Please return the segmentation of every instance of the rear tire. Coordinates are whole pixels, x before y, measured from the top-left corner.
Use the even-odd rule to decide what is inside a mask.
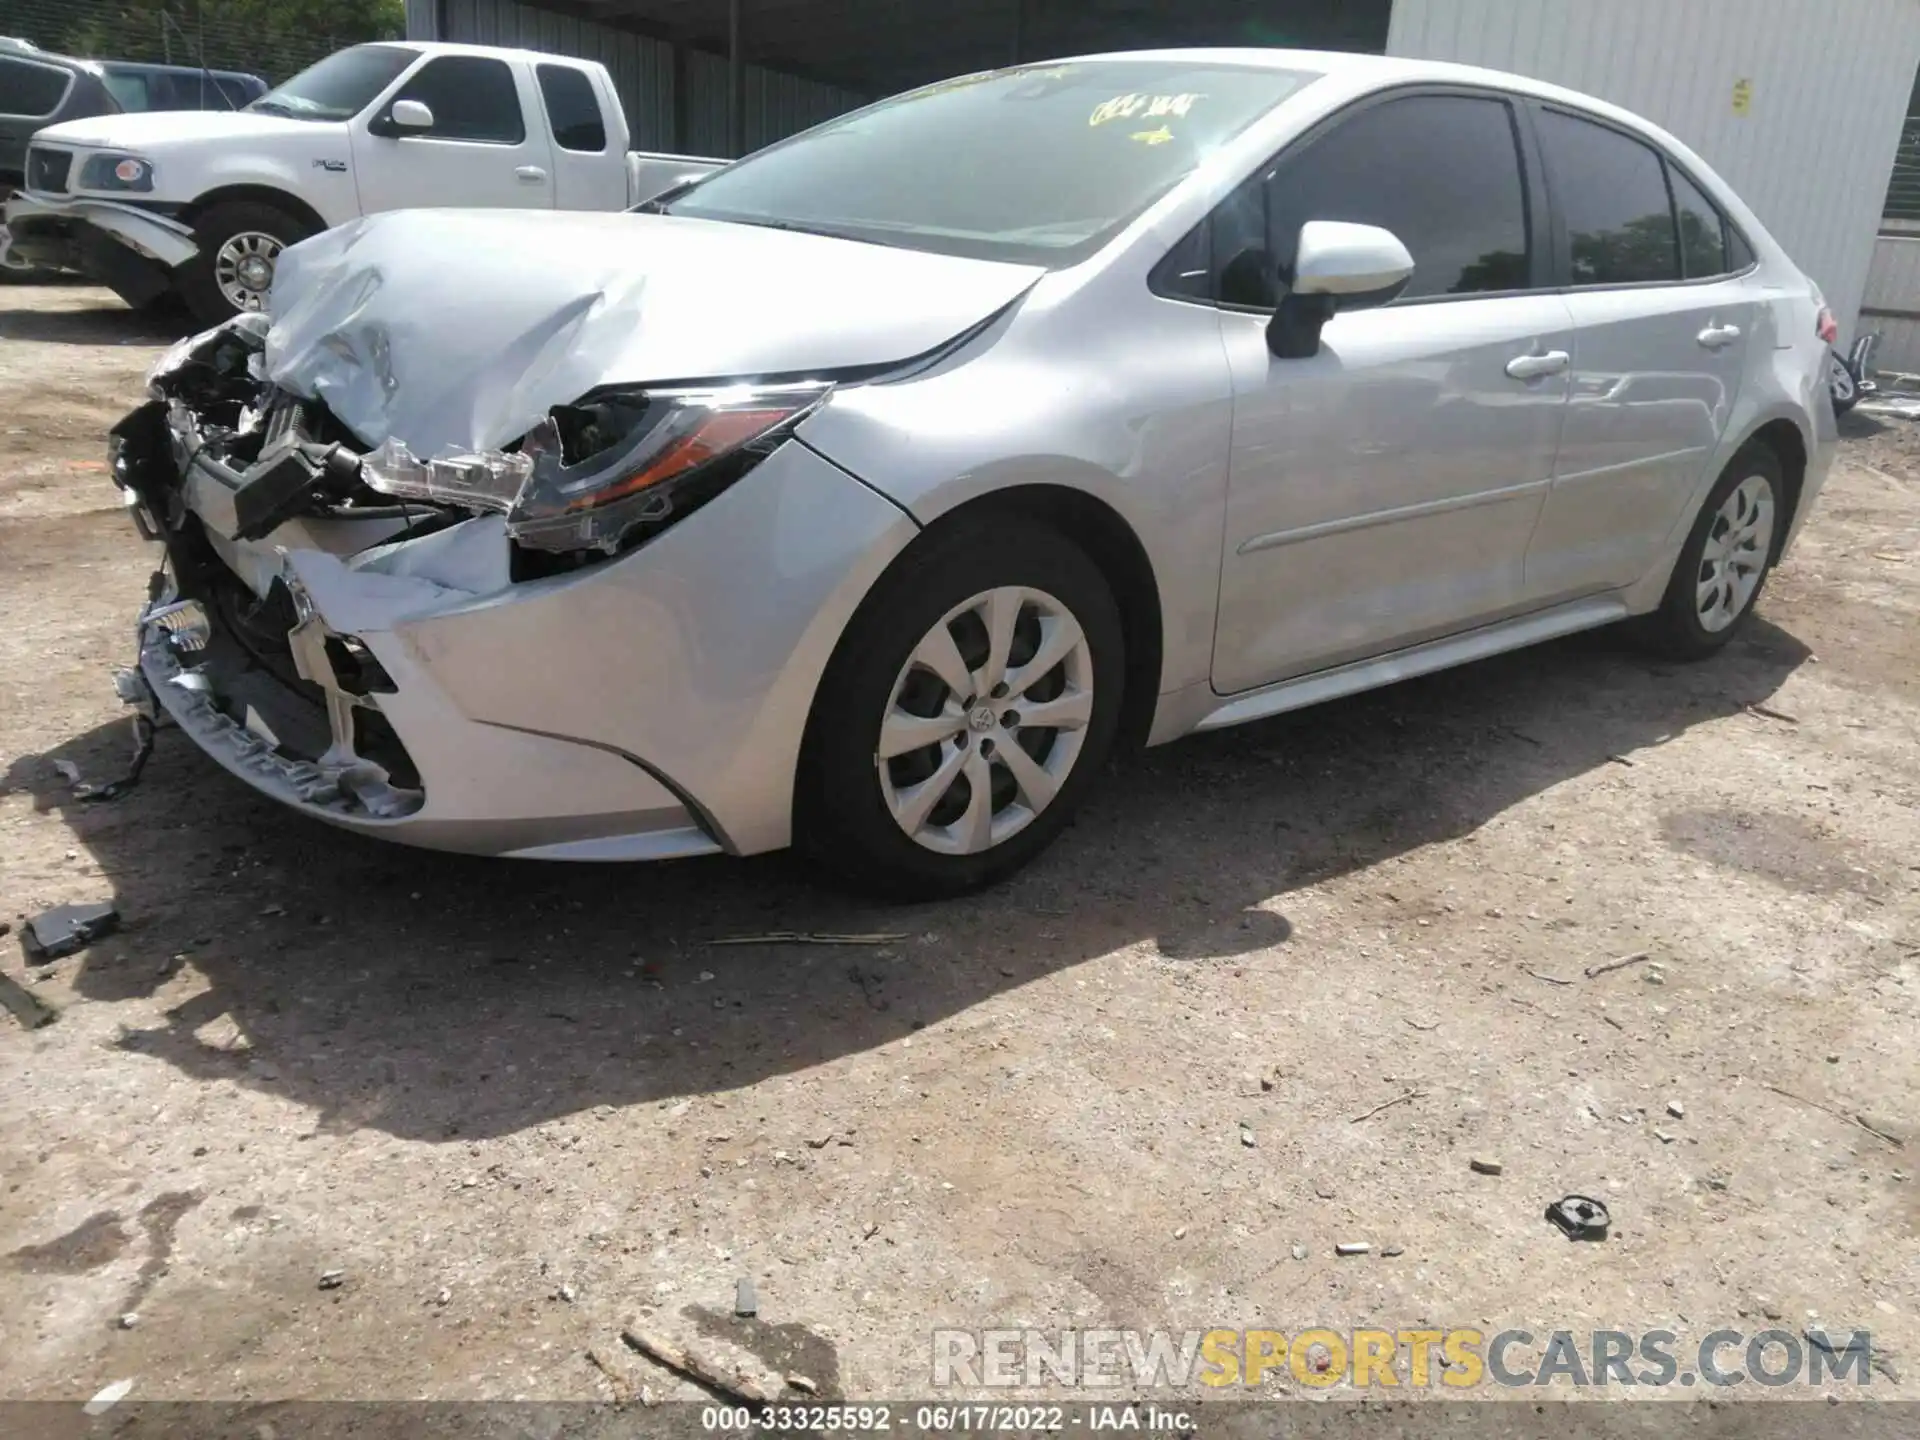
[[[795,799],[796,843],[805,854],[851,888],[895,899],[941,899],[989,885],[1027,864],[1064,829],[1108,756],[1121,713],[1126,654],[1119,610],[1101,570],[1076,545],[1044,523],[1013,517],[954,522],[924,534],[862,603],[823,675],[803,746]]]
[[[1642,620],[1641,635],[1658,652],[1678,660],[1700,660],[1722,649],[1748,621],[1766,581],[1788,520],[1784,475],[1777,453],[1762,443],[1750,442],[1734,456],[1708,495],[1677,560],[1660,608]]]
[[[1829,351],[1828,384],[1836,417],[1847,414],[1857,403],[1860,397],[1858,381],[1850,365],[1837,351]]]
[[[200,217],[195,227],[196,254],[176,271],[176,283],[193,317],[204,326],[217,325],[245,310],[264,310],[278,256],[284,249],[313,233],[311,226],[276,206],[256,201],[232,201],[213,206]]]

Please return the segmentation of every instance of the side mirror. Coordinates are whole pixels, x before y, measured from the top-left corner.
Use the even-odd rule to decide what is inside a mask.
[[[401,98],[393,103],[390,113],[391,123],[397,132],[430,130],[436,122],[431,108],[421,101]]]
[[[1332,221],[1310,221],[1301,229],[1290,292],[1281,302],[1266,330],[1269,348],[1277,358],[1307,358],[1318,352],[1322,326],[1337,313],[1376,307],[1397,298],[1413,275],[1414,263],[1403,243],[1391,232],[1380,227]]]

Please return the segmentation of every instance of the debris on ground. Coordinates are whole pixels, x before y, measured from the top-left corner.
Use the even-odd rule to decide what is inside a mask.
[[[1557,986],[1569,986],[1573,984],[1572,980],[1529,969],[1524,972],[1532,978]]]
[[[1895,1148],[1904,1148],[1904,1140],[1873,1124],[1858,1114],[1849,1113],[1770,1083],[1763,1083],[1762,1088],[1784,1097],[1820,1110],[1839,1119],[1855,1125]]]
[[[1390,1244],[1383,1247],[1380,1252],[1382,1258],[1392,1258],[1404,1254],[1404,1247],[1398,1244]]]
[[[1586,967],[1584,971],[1585,976],[1590,979],[1637,964],[1650,961],[1650,952],[1637,952],[1616,960],[1593,966]]]
[[[1363,1113],[1350,1117],[1350,1123],[1359,1123],[1391,1107],[1423,1097],[1424,1093],[1417,1088],[1410,1088],[1404,1092],[1371,1108]]]
[[[139,1322],[139,1315],[137,1311],[129,1311],[119,1315],[117,1323],[119,1328],[123,1330],[130,1330],[135,1328]]]
[[[77,953],[96,940],[111,934],[119,927],[120,915],[111,903],[61,905],[40,913],[27,921],[22,931],[22,940],[29,963],[44,964]]]
[[[101,1389],[82,1407],[82,1414],[91,1417],[103,1414],[132,1390],[134,1380],[130,1378],[114,1382]]]
[[[1684,1105],[1677,1100],[1667,1102],[1666,1111],[1674,1119],[1683,1119],[1685,1115]]]
[[[758,1306],[756,1285],[750,1276],[742,1276],[736,1283],[734,1310],[736,1316],[745,1318],[757,1315]]]
[[[1656,1127],[1653,1131],[1654,1136],[1664,1144],[1669,1144],[1673,1143],[1676,1137],[1672,1134]]]
[[[12,1012],[25,1029],[35,1030],[52,1023],[59,1018],[58,1010],[44,1002],[8,975],[0,972],[0,1004]]]
[[[620,1332],[626,1343],[655,1361],[716,1391],[754,1403],[769,1403],[772,1397],[764,1387],[746,1375],[730,1372],[717,1362],[690,1347],[681,1347],[662,1337],[640,1328],[636,1322],[629,1322]]]
[[[345,1272],[339,1269],[330,1269],[321,1274],[318,1281],[318,1288],[322,1290],[330,1290],[339,1288],[344,1284]]]
[[[784,1378],[786,1385],[793,1389],[809,1395],[817,1393],[817,1383],[809,1377],[799,1373],[789,1373]]]
[[[1256,1138],[1252,1130],[1244,1122],[1240,1125],[1239,1132],[1240,1143],[1245,1147],[1252,1148],[1256,1146]]]
[[[712,947],[784,944],[822,945],[827,946],[854,945],[879,945],[902,942],[910,938],[907,933],[842,933],[777,931],[762,934],[717,938],[705,942]]]
[[[1565,1233],[1570,1240],[1605,1240],[1610,1224],[1610,1216],[1606,1206],[1597,1199],[1580,1195],[1568,1195],[1547,1207],[1546,1218]]]
[[[1353,1257],[1368,1254],[1372,1248],[1369,1242],[1342,1242],[1336,1244],[1334,1248],[1335,1254],[1341,1257]]]
[[[1308,1247],[1300,1244],[1296,1244],[1291,1247],[1291,1253],[1294,1260],[1299,1261],[1303,1261],[1307,1259],[1309,1255]]]
[[[1754,703],[1746,707],[1749,713],[1789,724],[1796,725],[1800,723],[1798,717],[1762,704]]]
[[[1475,1173],[1488,1176],[1500,1176],[1503,1172],[1503,1163],[1495,1159],[1484,1157],[1474,1157],[1469,1160],[1469,1168]]]

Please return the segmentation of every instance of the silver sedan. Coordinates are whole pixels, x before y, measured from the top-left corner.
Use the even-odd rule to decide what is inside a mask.
[[[348,224],[286,252],[270,309],[176,346],[113,439],[114,476],[142,528],[168,550],[123,694],[171,717],[229,771],[315,818],[418,845],[527,858],[607,860],[768,851],[794,843],[858,885],[902,895],[952,894],[1008,874],[1057,837],[1116,745],[1166,742],[1619,620],[1675,656],[1705,657],[1734,636],[1825,480],[1835,428],[1824,370],[1833,321],[1816,290],[1721,179],[1674,137],[1605,103],[1506,74],[1373,57],[1282,51],[1186,51],[1092,57],[971,75],[880,103],[784,142],[624,215],[403,210]]]

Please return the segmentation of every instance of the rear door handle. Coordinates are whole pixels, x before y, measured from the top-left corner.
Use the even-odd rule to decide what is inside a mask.
[[[1735,325],[1710,325],[1698,333],[1696,338],[1700,345],[1711,350],[1718,350],[1734,343],[1741,337],[1741,329]]]
[[[1509,361],[1504,369],[1511,378],[1529,380],[1563,372],[1570,366],[1571,357],[1568,352],[1556,350],[1543,353],[1522,355]]]
[[[528,165],[515,168],[515,173],[518,179],[524,182],[535,183],[544,181],[547,177],[547,172],[542,167]]]

